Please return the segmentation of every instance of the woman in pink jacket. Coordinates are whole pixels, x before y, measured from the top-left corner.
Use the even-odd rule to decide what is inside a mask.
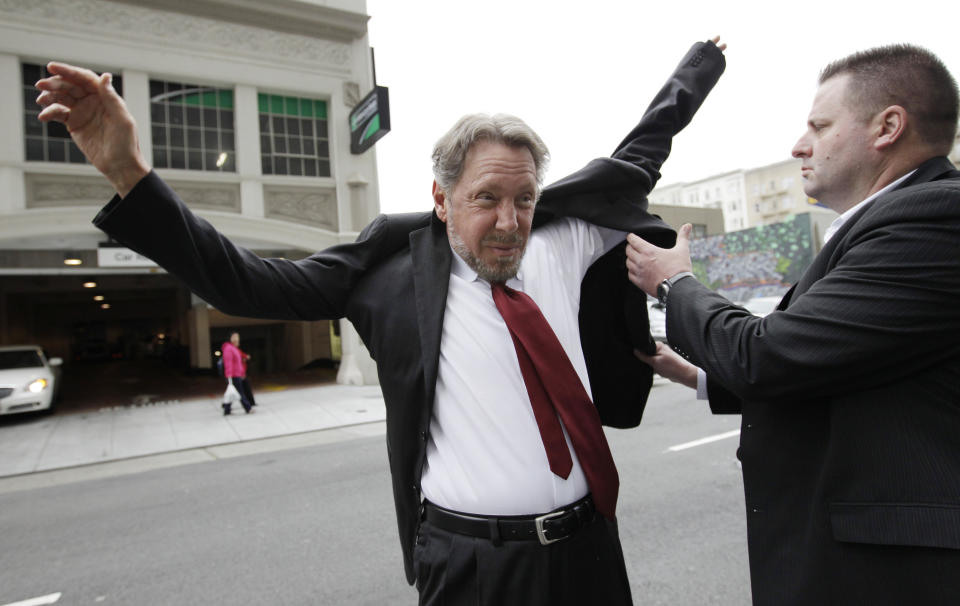
[[[224,374],[228,381],[240,395],[241,403],[246,413],[250,413],[256,404],[248,381],[246,377],[246,362],[251,357],[239,348],[240,338],[238,332],[232,332],[229,342],[224,342],[221,348]],[[222,404],[225,416],[231,414],[231,401],[226,401]]]

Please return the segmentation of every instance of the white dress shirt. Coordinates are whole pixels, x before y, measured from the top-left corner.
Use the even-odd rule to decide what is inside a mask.
[[[567,436],[574,467],[566,480],[552,474],[520,369],[512,338],[493,300],[490,284],[479,277],[454,251],[443,325],[436,393],[427,447],[427,461],[421,480],[423,497],[440,506],[461,512],[491,515],[520,515],[547,512],[578,500],[589,492],[582,469]],[[536,302],[564,349],[589,395],[590,387],[580,340],[578,317],[581,280],[591,264],[625,237],[624,232],[600,228],[576,219],[562,219],[532,232],[517,277],[507,281],[507,286],[524,292]]]
[[[838,216],[834,220],[824,233],[823,242],[824,246],[842,226],[847,221],[855,214],[862,209],[866,207],[878,197],[892,190],[913,174],[915,169],[897,179],[860,202]],[[707,385],[707,376],[704,370],[698,368],[697,381],[697,400],[708,400]]]

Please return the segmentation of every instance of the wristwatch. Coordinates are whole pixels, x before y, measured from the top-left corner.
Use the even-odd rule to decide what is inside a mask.
[[[665,307],[670,290],[673,285],[680,280],[687,277],[695,277],[693,273],[689,271],[683,271],[665,280],[658,285],[657,292],[658,301],[660,305]]]

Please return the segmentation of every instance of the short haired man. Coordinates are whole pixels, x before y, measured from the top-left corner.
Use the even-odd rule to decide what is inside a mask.
[[[653,373],[632,356],[632,348],[649,339],[644,329],[632,347],[624,312],[624,293],[636,292],[623,275],[623,232],[636,231],[668,245],[674,232],[646,212],[645,199],[669,151],[672,136],[686,125],[722,72],[725,59],[715,40],[694,46],[635,128],[615,151],[541,193],[540,186],[548,153],[540,138],[519,119],[505,116],[466,116],[438,143],[434,155],[433,213],[377,217],[353,244],[334,247],[301,261],[262,259],[236,246],[191,212],[139,157],[130,116],[105,77],[57,63],[48,67],[55,76],[40,82],[41,119],[65,121],[76,141],[119,192],[94,221],[118,241],[154,259],[212,304],[230,314],[306,320],[348,317],[375,359],[387,409],[387,444],[407,579],[417,584],[422,604],[630,604],[631,597],[614,516],[618,479],[599,423],[628,427],[638,424]]]
[[[889,604],[960,604],[960,364],[960,174],[945,157],[952,144],[958,120],[958,86],[943,64],[928,51],[905,44],[860,51],[824,69],[805,132],[794,147],[807,194],[839,213],[815,261],[770,316],[756,318],[700,284],[689,272],[688,225],[682,228],[675,249],[661,249],[630,235],[627,264],[631,281],[667,304],[667,339],[680,355],[663,346],[654,357],[639,355],[663,375],[704,392],[714,413],[742,413],[739,456],[743,469],[753,600],[758,605]]]

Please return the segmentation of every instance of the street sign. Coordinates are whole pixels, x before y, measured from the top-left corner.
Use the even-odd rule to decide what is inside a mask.
[[[112,247],[102,246],[98,248],[98,267],[157,267],[157,264],[148,258],[130,249],[123,247]]]
[[[351,154],[360,154],[371,147],[390,130],[390,120],[388,87],[376,86],[350,113],[349,121],[351,136]]]

